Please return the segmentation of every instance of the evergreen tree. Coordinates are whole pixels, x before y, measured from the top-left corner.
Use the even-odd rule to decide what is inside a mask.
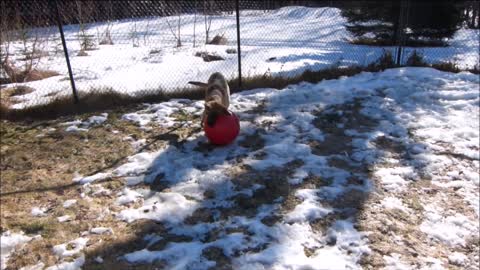
[[[403,27],[399,26],[401,10],[401,1],[367,2],[359,2],[359,6],[348,7],[342,9],[342,15],[347,18],[348,23],[346,27],[356,38],[355,43],[377,45],[394,45],[398,44],[398,34],[403,34],[405,45],[410,46],[445,46],[444,38],[451,38],[461,25],[462,19],[462,13],[452,0],[434,2],[410,1],[405,8],[405,12],[403,18]]]

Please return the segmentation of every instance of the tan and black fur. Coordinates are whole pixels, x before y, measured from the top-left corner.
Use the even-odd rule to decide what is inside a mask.
[[[217,72],[211,75],[207,83],[192,81],[187,83],[206,88],[205,89],[205,109],[202,115],[201,124],[202,128],[206,117],[207,119],[207,123],[209,126],[213,126],[216,120],[219,115],[225,114],[229,115],[230,113],[228,109],[230,102],[230,90],[227,82],[224,76],[221,73]]]

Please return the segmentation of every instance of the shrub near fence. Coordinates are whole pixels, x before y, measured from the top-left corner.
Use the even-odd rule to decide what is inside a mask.
[[[341,1],[239,1],[239,25],[236,16],[236,1],[38,1],[1,1],[1,8],[1,96],[2,116],[23,110],[31,112],[33,107],[42,108],[46,115],[56,115],[55,110],[64,111],[67,106],[58,106],[72,102],[72,80],[81,101],[72,111],[137,102],[166,100],[172,97],[201,97],[202,93],[186,84],[190,80],[206,80],[213,71],[220,71],[230,78],[233,90],[264,86],[279,87],[301,80],[316,81],[325,78],[325,74],[352,74],[351,70],[376,70],[397,65],[432,66],[453,71],[464,70],[478,71],[479,7],[472,2],[376,1],[353,2]],[[71,65],[71,77],[68,70],[64,45]],[[57,22],[60,22],[65,38],[61,39]],[[346,72],[330,72],[337,68]],[[241,66],[243,79],[239,80]],[[106,96],[111,102],[102,101]]]

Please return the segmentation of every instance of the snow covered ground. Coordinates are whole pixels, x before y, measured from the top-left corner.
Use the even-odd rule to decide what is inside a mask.
[[[224,14],[219,16],[213,16],[210,37],[223,33],[228,40],[228,45],[203,45],[205,38],[203,17],[188,15],[181,15],[181,34],[183,46],[175,49],[175,41],[166,21],[175,26],[177,17],[152,18],[116,21],[110,26],[114,45],[99,45],[100,36],[109,25],[102,23],[87,25],[87,33],[91,34],[97,50],[87,51],[88,56],[77,56],[80,49],[80,43],[77,37],[79,25],[65,26],[65,34],[78,89],[83,92],[111,89],[131,94],[152,93],[161,88],[169,90],[187,86],[188,80],[206,80],[211,73],[219,70],[231,79],[237,76],[237,55],[227,53],[227,49],[236,49],[235,15]],[[394,47],[379,47],[352,45],[347,42],[353,38],[345,29],[346,20],[340,16],[340,10],[335,8],[310,8],[294,6],[268,12],[258,11],[241,11],[242,68],[244,76],[263,74],[289,76],[300,73],[306,69],[317,70],[331,66],[365,65],[375,60],[386,50],[394,50]],[[61,74],[47,79],[23,84],[35,88],[34,92],[16,97],[13,107],[19,108],[49,101],[55,96],[71,94],[70,83],[56,28],[34,30],[49,39],[37,45],[40,50],[48,52],[48,56],[42,57],[36,67],[56,71]],[[479,62],[478,49],[478,30],[461,29],[449,42],[451,46],[444,48],[419,48],[427,62],[454,61],[461,67],[472,67]],[[224,57],[225,61],[204,62],[200,57],[196,57],[195,53],[206,51]],[[10,46],[16,66],[21,66],[21,56],[22,42],[15,42]],[[196,47],[193,49],[194,25],[196,30]],[[411,54],[412,48],[406,48],[404,56]]]
[[[73,181],[81,183],[85,189],[93,188],[97,182],[110,176],[123,177],[126,186],[117,195],[115,205],[105,205],[105,211],[114,215],[119,224],[129,224],[146,219],[162,224],[164,231],[139,236],[142,246],[117,258],[133,264],[160,264],[166,269],[238,269],[473,269],[479,268],[479,139],[479,76],[468,73],[453,74],[426,68],[397,68],[378,73],[363,73],[352,77],[325,81],[317,84],[301,83],[281,90],[259,89],[232,95],[231,109],[241,118],[241,134],[233,144],[225,147],[210,148],[201,132],[193,132],[179,141],[173,141],[155,150],[141,151],[116,168],[91,176],[76,176]],[[201,115],[202,101],[174,100],[159,104],[146,104],[143,110],[123,115],[123,121],[133,121],[145,128],[159,125],[172,130],[180,126],[198,130],[198,122],[174,120],[176,112]],[[77,269],[87,261],[82,251],[90,237],[88,233],[77,239],[72,239],[76,249],[65,251],[67,243],[53,247],[52,252],[59,253],[58,269]],[[97,233],[115,233],[116,229],[96,228]],[[87,200],[96,193],[85,193],[80,200]],[[19,236],[2,235],[2,240]],[[102,264],[103,258],[95,258],[95,263]],[[71,132],[90,132],[85,129]],[[69,125],[79,126],[80,121]]]

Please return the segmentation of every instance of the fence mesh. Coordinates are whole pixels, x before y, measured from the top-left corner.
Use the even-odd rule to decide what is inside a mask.
[[[285,76],[295,76],[306,70],[318,70],[329,68],[360,66],[367,66],[379,61],[387,61],[390,56],[392,62],[402,65],[420,65],[449,62],[461,69],[470,69],[478,65],[479,32],[478,27],[478,7],[472,2],[455,3],[400,1],[302,1],[303,6],[282,5],[273,1],[268,1],[267,9],[262,12],[258,6],[255,10],[241,12],[241,41],[243,54],[242,67],[246,76],[265,72]],[[243,9],[247,9],[251,2],[247,1],[243,3]]]
[[[80,96],[91,95],[104,92],[114,92],[132,96],[156,95],[161,92],[180,91],[188,86],[188,80],[205,81],[212,72],[221,71],[229,80],[239,77],[237,43],[236,2],[232,0],[216,1],[197,0],[193,1],[55,1],[37,0],[33,1],[1,1],[1,8],[1,103],[12,108],[22,108],[50,102],[59,97],[72,96],[72,89],[57,21],[62,23],[75,85]],[[239,4],[242,77],[261,75],[289,77],[298,75],[305,71],[368,65],[387,55],[401,65],[416,65],[448,63],[462,69],[478,68],[479,26],[479,6],[473,1],[452,2],[374,1],[255,1],[241,0]],[[60,16],[56,17],[56,8]]]

